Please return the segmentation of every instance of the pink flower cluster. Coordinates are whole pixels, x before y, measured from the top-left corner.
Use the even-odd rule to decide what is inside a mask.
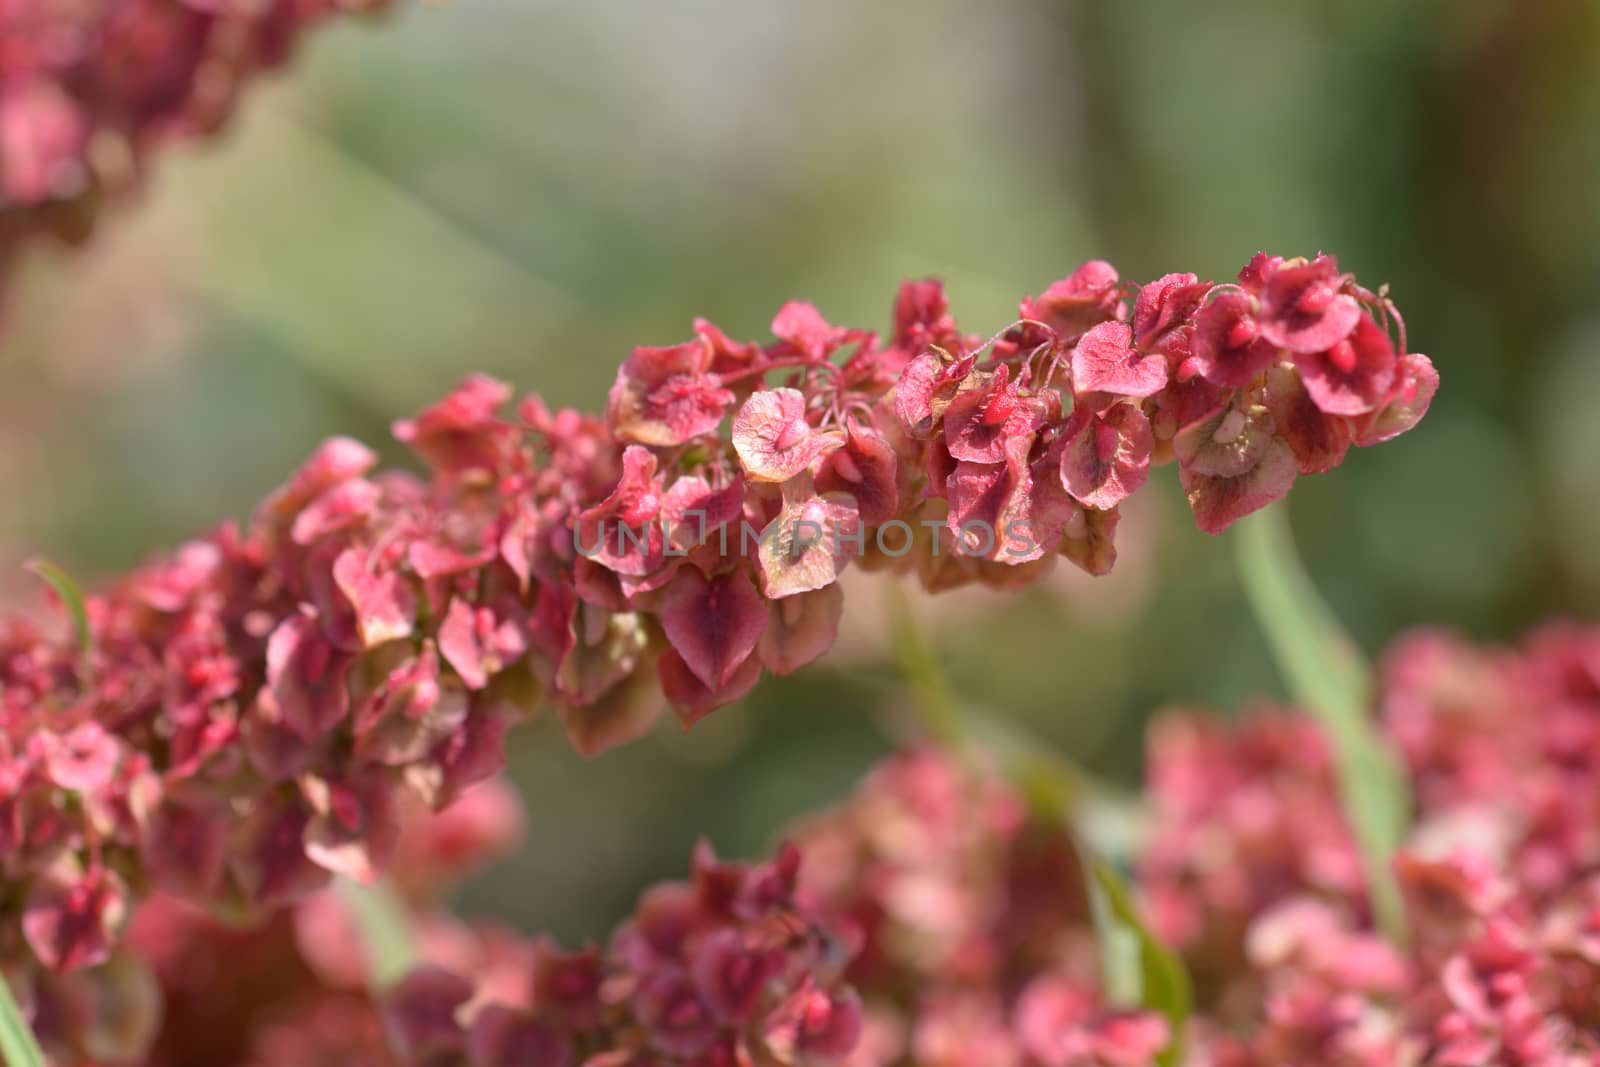
[[[375,469],[375,454],[351,439],[332,439],[259,507],[247,528],[228,524],[89,597],[87,651],[23,622],[0,623],[0,897],[17,902],[0,923],[2,957],[65,972],[108,959],[133,900],[158,887],[233,913],[268,912],[318,889],[333,872],[367,879],[389,861],[407,796],[437,808],[499,767],[506,726],[550,702],[579,751],[593,753],[646,732],[669,703],[686,724],[747,693],[765,672],[790,673],[830,647],[843,605],[836,577],[849,560],[916,571],[927,586],[1028,581],[1061,554],[1096,572],[1110,566],[1118,505],[1154,461],[1175,455],[1202,526],[1214,530],[1285,491],[1296,470],[1325,470],[1345,448],[1397,434],[1422,416],[1436,381],[1427,358],[1397,351],[1379,324],[1395,312],[1320,257],[1308,263],[1257,256],[1234,286],[1174,274],[1136,290],[1095,262],[1022,304],[1024,319],[986,345],[955,330],[938,282],[904,285],[887,345],[869,331],[830,326],[810,304],[785,304],[767,345],[733,341],[703,320],[680,346],[636,349],[620,368],[604,419],[526,399],[508,418],[509,387],[479,376],[394,431],[427,465],[429,477]],[[1224,313],[1227,338],[1261,335],[1231,348],[1206,339]],[[914,544],[901,553],[883,537],[897,522]]]
[[[255,72],[282,64],[304,31],[339,10],[382,8],[388,0],[264,0],[258,3],[233,3],[216,0],[0,0],[0,279],[18,250],[31,240],[50,231],[73,240],[86,233],[102,200],[125,190],[143,171],[149,152],[170,139],[210,134],[227,119],[243,86]]]
[[[547,942],[511,946],[522,965],[496,968],[487,982],[442,967],[419,968],[384,997],[382,1009],[391,1042],[406,1065],[461,1064],[476,1067],[661,1067],[674,1064],[732,1067],[739,1064],[837,1064],[854,1049],[861,1032],[861,1009],[856,995],[840,978],[849,954],[794,898],[800,853],[786,847],[770,862],[754,866],[719,862],[704,843],[696,852],[691,881],[658,885],[642,896],[635,914],[615,931],[608,950],[559,951]]]

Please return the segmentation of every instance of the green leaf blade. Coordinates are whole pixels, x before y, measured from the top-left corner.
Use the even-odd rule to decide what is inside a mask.
[[[1235,538],[1238,569],[1244,591],[1292,696],[1326,731],[1334,752],[1341,804],[1363,857],[1375,915],[1381,928],[1396,944],[1405,942],[1404,904],[1391,868],[1391,857],[1406,839],[1411,809],[1409,787],[1400,762],[1373,725],[1370,711],[1374,686],[1369,666],[1315,587],[1295,551],[1285,508],[1280,503],[1238,522]]]
[[[4,975],[0,973],[0,1058],[7,1067],[46,1067],[46,1061],[31,1028],[23,1016],[21,1009]]]

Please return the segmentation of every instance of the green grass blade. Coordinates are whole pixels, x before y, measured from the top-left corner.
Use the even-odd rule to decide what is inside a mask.
[[[60,598],[68,611],[74,627],[76,639],[80,652],[86,656],[90,650],[91,636],[83,595],[76,581],[60,566],[46,559],[33,559],[24,564],[24,568],[46,582]]]
[[[1317,719],[1329,736],[1335,755],[1341,803],[1364,859],[1375,916],[1384,933],[1398,943],[1405,939],[1403,903],[1391,867],[1391,858],[1406,836],[1410,813],[1409,789],[1396,756],[1373,727],[1371,712],[1373,685],[1370,668],[1306,573],[1295,550],[1285,507],[1280,503],[1239,522],[1234,537],[1241,583],[1293,699]]]
[[[4,976],[0,974],[0,1056],[6,1067],[45,1067],[46,1060]]]
[[[1181,960],[1154,935],[1143,922],[1134,904],[1131,893],[1119,872],[1099,857],[1088,857],[1092,863],[1094,881],[1112,915],[1133,937],[1137,944],[1137,955],[1139,999],[1142,1006],[1167,1018],[1171,1031],[1170,1043],[1157,1058],[1162,1067],[1173,1067],[1182,1061],[1182,1039],[1184,1025],[1192,1010],[1193,998],[1190,978]]]
[[[369,987],[376,992],[393,985],[413,967],[417,959],[409,916],[404,904],[391,886],[382,881],[368,887],[348,879],[336,879],[337,890],[357,922],[368,969]]]

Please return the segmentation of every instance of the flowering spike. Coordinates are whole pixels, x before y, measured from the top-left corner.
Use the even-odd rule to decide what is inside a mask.
[[[247,526],[224,525],[83,599],[89,640],[81,645],[64,627],[0,622],[0,894],[0,964],[25,976],[105,955],[115,938],[115,899],[159,884],[235,914],[260,915],[319,890],[334,870],[367,878],[387,863],[406,804],[443,805],[502,765],[504,732],[548,697],[574,747],[589,756],[648,732],[670,703],[686,723],[823,654],[837,636],[843,597],[836,579],[852,557],[917,576],[931,592],[976,583],[1009,589],[1036,582],[1061,557],[1096,575],[1114,565],[1120,503],[1139,489],[1150,465],[1175,460],[1200,528],[1213,531],[1286,491],[1295,476],[1336,466],[1346,447],[1384,441],[1418,422],[1438,386],[1433,364],[1381,333],[1394,308],[1323,261],[1259,256],[1232,286],[1214,287],[1183,273],[1128,287],[1108,264],[1090,262],[1023,305],[1024,317],[988,341],[959,331],[937,282],[910,282],[898,295],[886,346],[869,330],[832,326],[809,304],[783,307],[766,342],[736,342],[702,319],[686,344],[634,350],[618,374],[603,418],[526,398],[511,412],[506,384],[477,375],[394,430],[422,460],[422,472],[375,471],[375,453],[344,437],[326,442],[255,510]],[[803,1049],[852,1015],[849,1004],[805,993],[770,1032]],[[104,877],[106,908],[63,904],[63,886]]]

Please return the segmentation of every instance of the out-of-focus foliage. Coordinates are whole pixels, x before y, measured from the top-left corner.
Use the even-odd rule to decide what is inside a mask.
[[[292,71],[249,100],[224,143],[168,154],[139,202],[120,207],[88,250],[30,255],[10,291],[0,350],[0,592],[13,603],[39,595],[21,560],[44,552],[87,581],[247,507],[330,432],[387,446],[387,423],[442,393],[468,370],[490,371],[560,402],[596,408],[630,345],[685,340],[695,313],[752,336],[784,299],[811,299],[835,321],[887,321],[880,299],[903,276],[943,274],[966,322],[1003,321],[1013,299],[1100,255],[1139,278],[1176,262],[1218,277],[1258,249],[1337,252],[1345,269],[1394,284],[1415,347],[1435,358],[1444,382],[1427,423],[1393,447],[1355,454],[1335,476],[1309,481],[1294,497],[1295,528],[1312,575],[1360,642],[1372,649],[1402,626],[1430,619],[1503,636],[1546,614],[1599,605],[1600,308],[1600,8],[1586,0],[1437,0],[1340,4],[907,0],[765,4],[459,0],[325,33]],[[672,873],[701,831],[728,853],[753,854],[788,814],[835,798],[885,744],[878,720],[902,704],[881,621],[862,610],[831,659],[680,736],[674,730],[586,765],[538,726],[512,743],[537,842],[468,889],[465,904],[574,937],[606,928],[644,882]],[[1020,599],[961,595],[925,612],[958,690],[1028,722],[1103,776],[1132,780],[1147,713],[1174,698],[1228,705],[1279,687],[1233,576],[1230,550],[1171,509],[1130,514],[1115,577],[1068,576]]]

